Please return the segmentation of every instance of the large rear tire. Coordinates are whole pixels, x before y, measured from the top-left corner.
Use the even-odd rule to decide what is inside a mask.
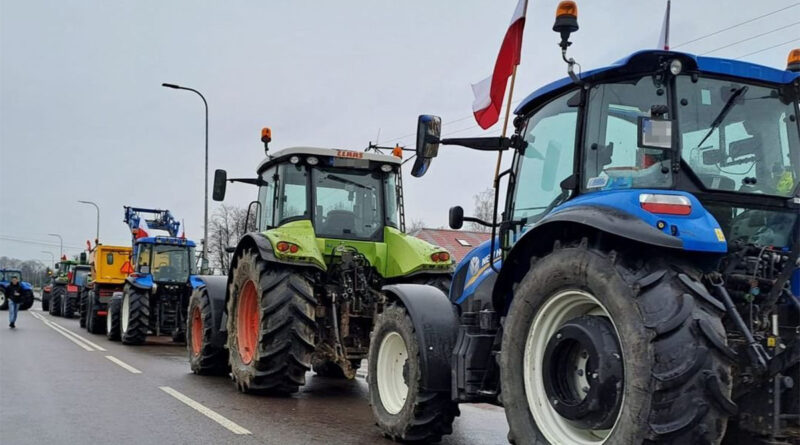
[[[21,304],[19,309],[24,311],[29,309],[33,306],[34,302],[34,298],[33,291],[31,290],[26,290],[28,291],[23,291],[23,301]]]
[[[41,306],[42,311],[49,311],[49,306],[51,295],[51,293],[42,291]]]
[[[0,288],[0,310],[7,310],[8,308],[8,299],[6,296],[4,289]]]
[[[122,343],[128,345],[140,345],[145,343],[149,329],[149,321],[150,311],[148,294],[132,286],[127,286],[124,292],[121,304],[120,315],[121,337]]]
[[[120,320],[122,299],[118,298],[112,298],[108,305],[108,310],[106,318],[106,335],[109,341],[121,341],[121,324]]]
[[[369,370],[367,377],[370,403],[377,424],[386,436],[395,440],[421,442],[427,443],[440,441],[443,435],[451,434],[453,420],[460,414],[458,406],[446,392],[427,392],[420,389],[421,379],[421,353],[412,321],[405,308],[397,305],[391,305],[378,315],[372,331],[368,358]]]
[[[107,329],[107,323],[103,316],[97,314],[98,308],[96,298],[94,291],[86,292],[86,307],[85,320],[87,331],[93,334],[105,334]],[[116,324],[117,332],[119,332],[119,311],[117,311],[117,317]],[[105,317],[110,317],[110,306]]]
[[[305,375],[311,366],[311,357],[315,348],[315,302],[312,284],[303,274],[288,267],[273,263],[268,263],[252,250],[244,250],[237,259],[229,290],[227,340],[232,377],[237,387],[241,392],[288,394],[297,392],[299,387],[305,384]]]
[[[206,288],[204,287],[198,290],[194,291],[189,301],[186,331],[186,341],[191,370],[197,375],[224,375],[228,373],[228,352],[224,345],[216,343],[216,329],[210,301]]]
[[[55,316],[61,316],[62,312],[62,300],[66,295],[66,288],[63,286],[54,286],[54,287],[51,293],[51,297],[49,307],[49,311],[50,315]]]
[[[512,443],[631,444],[717,444],[723,437],[728,416],[734,412],[735,406],[729,399],[731,388],[731,354],[725,345],[725,330],[720,319],[725,309],[692,275],[691,268],[669,263],[658,254],[648,261],[593,249],[585,243],[556,250],[535,263],[517,286],[504,328],[500,365],[503,402],[510,428],[509,439]]]
[[[87,318],[88,310],[87,308],[89,291],[85,290],[80,293],[79,302],[79,308],[78,313],[79,323],[80,327],[85,328],[87,327],[87,322],[88,322]]]
[[[67,291],[62,298],[62,317],[69,319],[73,318],[75,314],[76,308],[76,301],[78,297],[78,293],[73,297]]]

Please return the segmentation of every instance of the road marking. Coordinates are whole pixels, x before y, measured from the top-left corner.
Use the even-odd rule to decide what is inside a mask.
[[[132,373],[136,374],[140,374],[143,373],[139,370],[116,358],[116,357],[109,355],[104,356],[109,360],[113,362]]]
[[[100,351],[107,351],[106,349],[79,335],[53,321],[49,322],[65,331],[67,334],[77,338],[94,348]]]
[[[170,395],[221,425],[235,434],[242,435],[249,435],[253,433],[230,420],[190,398],[170,387],[165,386],[161,386],[160,389]]]
[[[66,334],[53,325],[52,323],[42,316],[35,313],[30,314],[41,321],[47,326],[85,350],[91,352],[95,350],[92,347]]]

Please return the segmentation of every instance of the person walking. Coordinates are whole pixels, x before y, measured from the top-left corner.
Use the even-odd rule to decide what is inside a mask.
[[[9,321],[9,327],[13,329],[18,315],[19,306],[23,301],[23,294],[21,285],[20,285],[18,277],[14,276],[11,278],[11,282],[7,287],[5,292],[8,299]]]

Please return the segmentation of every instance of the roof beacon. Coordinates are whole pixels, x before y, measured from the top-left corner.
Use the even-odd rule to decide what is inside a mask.
[[[800,72],[800,47],[795,49],[791,50],[787,59],[787,70],[794,72]]]
[[[268,155],[269,148],[268,145],[270,141],[271,143],[271,129],[267,127],[263,127],[261,133],[261,140],[264,144],[265,155],[266,154]]]
[[[568,65],[568,73],[573,82],[580,84],[580,80],[574,72],[574,65],[577,64],[573,58],[567,58],[566,54],[568,47],[573,43],[569,41],[570,34],[579,30],[577,19],[578,11],[577,4],[573,1],[562,1],[558,4],[555,22],[553,26],[553,30],[561,34],[561,41],[559,45],[561,49],[563,59]]]

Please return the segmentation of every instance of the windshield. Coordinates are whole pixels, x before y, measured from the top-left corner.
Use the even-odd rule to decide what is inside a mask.
[[[0,272],[0,280],[5,281],[10,281],[14,277],[21,281],[21,272],[17,271],[3,271],[5,272]]]
[[[161,282],[183,282],[187,281],[193,262],[194,258],[189,247],[183,246],[161,245],[155,245],[153,249],[151,267],[151,271],[154,281]]]
[[[74,271],[73,280],[73,284],[79,286],[83,286],[85,285],[91,269],[83,268],[79,268]]]
[[[384,186],[380,172],[328,168],[324,169],[316,168],[312,171],[313,196],[315,207],[313,222],[317,236],[332,238],[357,239],[380,239],[383,226],[383,212],[381,194]]]
[[[779,89],[744,83],[710,78],[700,78],[693,81],[690,76],[679,76],[676,83],[679,106],[678,118],[682,147],[682,158],[707,189],[788,197],[796,190],[800,179],[800,139],[797,120],[797,98],[788,96]]]

